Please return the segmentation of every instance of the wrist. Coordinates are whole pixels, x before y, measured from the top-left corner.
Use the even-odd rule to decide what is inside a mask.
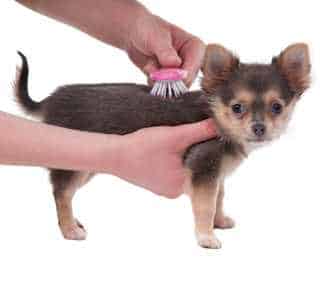
[[[93,148],[92,164],[89,165],[95,170],[93,171],[98,172],[107,173],[113,175],[118,176],[118,173],[121,161],[125,148],[122,136],[114,135],[109,135],[109,134],[102,138],[99,136],[99,143],[96,143],[95,148]]]
[[[102,158],[101,162],[103,170],[103,172],[122,178],[127,175],[124,173],[129,171],[133,168],[130,166],[130,160],[136,159],[135,154],[134,138],[132,138],[132,134],[125,135],[111,135],[112,137],[110,140],[109,136],[104,150],[102,154],[100,154]]]
[[[145,23],[148,22],[150,23],[149,19],[154,16],[153,15],[147,8],[140,4],[139,4],[135,6],[126,18],[126,20],[124,24],[125,26],[124,28],[125,32],[119,35],[122,37],[122,45],[120,48],[128,53],[129,53],[131,49],[135,47],[134,44],[136,36],[138,36],[140,31],[141,25],[143,26],[143,24],[141,24],[141,21]]]

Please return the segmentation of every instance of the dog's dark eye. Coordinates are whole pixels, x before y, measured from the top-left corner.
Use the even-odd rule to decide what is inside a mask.
[[[282,108],[283,108],[281,104],[276,102],[274,102],[271,107],[271,110],[273,114],[280,114],[282,112]]]
[[[245,108],[242,104],[238,103],[233,105],[232,106],[232,111],[237,114],[239,115],[244,113],[245,112]]]

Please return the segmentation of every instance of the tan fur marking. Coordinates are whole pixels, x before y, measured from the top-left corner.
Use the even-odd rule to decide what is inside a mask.
[[[290,103],[286,105],[285,102],[281,97],[280,93],[276,90],[270,90],[263,95],[263,99],[265,104],[268,109],[265,115],[265,124],[267,128],[267,134],[269,134],[269,138],[273,139],[279,137],[283,132],[286,128],[289,122],[297,101],[299,100],[299,96],[295,96],[290,102]],[[274,102],[281,104],[283,107],[281,114],[277,115],[273,115],[271,111],[271,107]]]
[[[215,118],[218,124],[223,130],[225,134],[229,136],[233,139],[240,143],[244,143],[247,136],[248,125],[251,121],[252,117],[251,112],[247,113],[241,118],[237,118],[233,112],[231,106],[227,106],[219,99],[221,98],[216,98],[212,105],[213,110],[215,114]],[[250,99],[247,93],[243,92],[242,97],[243,99],[247,99],[247,101]],[[234,102],[239,101],[240,100],[234,100]]]
[[[223,205],[224,197],[224,184],[222,180],[219,184],[219,192],[217,200],[216,211],[216,213],[214,221],[214,227],[217,228],[225,229],[232,228],[235,226],[235,223],[233,219],[225,215],[224,208],[224,203]]]
[[[74,240],[84,240],[86,237],[86,232],[84,228],[80,222],[74,217],[72,205],[72,200],[75,193],[79,188],[87,183],[93,175],[89,173],[85,172],[80,172],[75,175],[70,184],[66,187],[59,193],[55,194],[55,198],[58,220],[61,231],[65,239]]]
[[[263,93],[263,97],[262,97],[265,104],[266,105],[270,105],[271,103],[276,101],[277,102],[282,103],[280,104],[284,105],[284,101],[282,100],[280,95],[279,90],[275,89],[271,89]]]
[[[219,176],[220,177],[224,179],[225,178],[234,172],[236,168],[238,168],[241,163],[245,157],[245,155],[240,155],[240,154],[236,156],[231,156],[225,155],[223,158],[221,168],[221,172]]]
[[[239,89],[236,93],[235,99],[231,100],[230,105],[237,103],[243,103],[245,105],[249,106],[254,100],[256,96],[255,93],[249,91],[245,89]]]

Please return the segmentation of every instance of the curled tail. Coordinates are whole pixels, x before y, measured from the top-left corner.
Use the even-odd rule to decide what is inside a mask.
[[[28,86],[28,82],[29,70],[28,63],[26,57],[22,53],[18,51],[17,53],[21,58],[22,62],[22,66],[17,71],[17,77],[15,83],[15,92],[16,98],[18,103],[27,114],[36,115],[40,113],[41,108],[41,104],[42,103],[33,101],[29,95]]]

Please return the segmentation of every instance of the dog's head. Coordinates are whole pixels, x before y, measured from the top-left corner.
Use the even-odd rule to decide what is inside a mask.
[[[222,131],[227,135],[239,142],[246,144],[250,143],[255,144],[266,141],[270,141],[280,136],[287,125],[296,103],[303,92],[308,88],[310,80],[310,64],[308,46],[302,43],[289,46],[278,56],[274,58],[270,64],[242,64],[234,54],[223,47],[219,45],[213,44],[208,45],[206,51],[202,70],[204,75],[201,86],[202,88],[210,97],[215,118]]]

